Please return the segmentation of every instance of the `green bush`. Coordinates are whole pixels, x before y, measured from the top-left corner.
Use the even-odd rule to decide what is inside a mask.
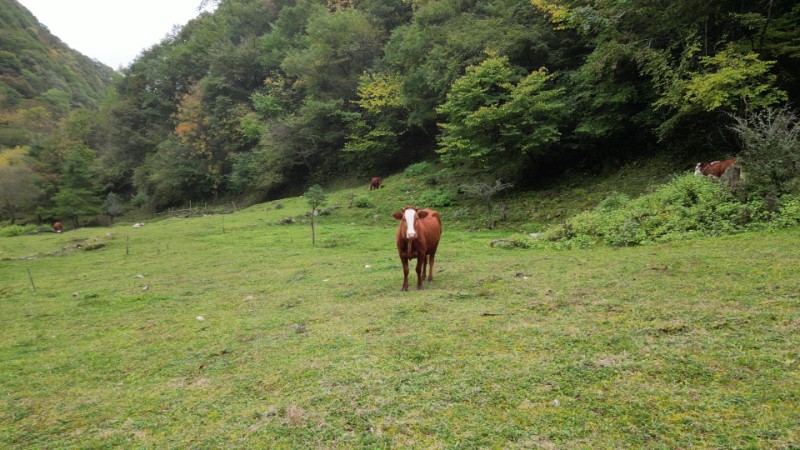
[[[427,175],[433,173],[434,167],[431,163],[423,161],[418,163],[412,164],[407,167],[403,173],[407,176],[418,176]]]
[[[784,196],[780,202],[780,210],[772,222],[772,225],[776,227],[786,227],[800,225],[800,195],[796,196]]]
[[[354,205],[358,208],[372,208],[375,206],[372,200],[368,197],[364,196],[361,196],[356,199],[355,198]]]
[[[17,236],[25,234],[32,234],[36,233],[40,231],[38,226],[33,225],[11,225],[11,226],[0,228],[0,236],[5,237],[10,237]]]
[[[614,210],[619,209],[627,205],[630,201],[630,197],[625,194],[621,193],[614,192],[601,201],[597,206],[596,209],[606,211]]]
[[[767,218],[762,207],[757,204],[741,204],[726,187],[704,177],[685,175],[674,179],[651,194],[631,200],[623,194],[613,194],[602,201],[593,210],[582,213],[564,223],[549,228],[544,235],[545,239],[562,242],[574,241],[580,248],[593,241],[602,241],[614,246],[631,246],[651,242],[669,241],[692,235],[716,235],[743,230],[751,223]],[[791,222],[793,215],[793,203],[787,202],[786,221]]]
[[[436,191],[426,191],[421,194],[418,199],[418,203],[424,207],[440,208],[454,205],[456,201],[455,195],[447,191],[441,190]]]

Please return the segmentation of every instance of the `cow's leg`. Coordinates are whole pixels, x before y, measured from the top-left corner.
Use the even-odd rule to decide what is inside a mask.
[[[423,290],[423,284],[424,273],[422,272],[423,268],[424,261],[425,255],[418,255],[416,267],[417,279],[418,283],[417,284],[417,290]]]
[[[401,256],[401,259],[403,267],[403,272],[404,276],[403,283],[401,290],[402,291],[408,291],[408,283],[409,267],[409,263],[408,259]]]
[[[431,282],[433,281],[433,269],[434,265],[435,253],[433,253],[429,255],[429,261],[428,268],[429,272],[428,277],[428,281]]]

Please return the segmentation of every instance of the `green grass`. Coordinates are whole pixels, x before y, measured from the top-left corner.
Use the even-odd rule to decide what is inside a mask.
[[[437,256],[436,281],[424,291],[400,292],[402,274],[393,241],[397,223],[388,215],[426,189],[407,190],[411,181],[389,178],[386,188],[368,193],[376,207],[347,209],[347,194],[364,195],[367,186],[331,193],[332,215],[318,217],[317,246],[312,248],[310,226],[300,222],[308,204],[301,198],[283,200],[281,210],[268,203],[227,215],[163,220],[138,228],[123,225],[0,239],[0,448],[452,448],[790,448],[800,444],[800,236],[797,229],[620,249],[599,247],[588,250],[505,250],[489,246],[491,241],[528,227],[518,220],[493,231],[473,231],[480,222],[453,217],[462,205],[444,208],[444,236]],[[107,244],[93,252],[74,248],[94,242]],[[297,224],[279,225],[281,217],[298,218]]]

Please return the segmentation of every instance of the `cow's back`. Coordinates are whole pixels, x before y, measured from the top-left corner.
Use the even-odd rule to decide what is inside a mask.
[[[427,249],[427,253],[435,252],[437,248],[442,232],[441,218],[437,211],[425,208],[427,209],[421,210],[428,213],[427,216],[419,220],[421,226],[420,227],[421,232],[425,234],[425,240]]]

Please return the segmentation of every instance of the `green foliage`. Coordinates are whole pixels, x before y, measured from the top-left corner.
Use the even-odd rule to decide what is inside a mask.
[[[32,144],[42,140],[71,109],[82,107],[93,107],[100,102],[113,76],[111,69],[71,49],[41,25],[33,15],[18,2],[10,0],[0,0],[0,83],[0,149]]]
[[[381,162],[392,157],[399,150],[399,139],[408,129],[405,123],[408,115],[408,110],[402,92],[402,81],[399,77],[387,74],[366,73],[361,76],[357,90],[358,98],[355,103],[361,108],[349,125],[351,133],[345,146],[344,150],[368,155],[374,163],[377,158]]]
[[[0,152],[0,217],[13,221],[20,218],[25,214],[32,212],[33,206],[42,193],[41,189],[37,185],[38,177],[33,173],[24,161],[25,149]],[[11,155],[19,152],[19,160]]]
[[[554,241],[590,240],[594,242],[603,242],[615,246],[627,246],[674,240],[694,235],[717,235],[745,230],[749,224],[769,220],[769,215],[757,204],[747,204],[739,202],[730,191],[717,182],[690,174],[678,177],[651,193],[632,200],[621,194],[613,194],[602,201],[592,210],[580,214],[562,224],[551,227],[545,232],[545,238]]]
[[[453,206],[457,203],[456,197],[452,192],[445,190],[429,190],[421,193],[418,198],[418,203],[424,207],[428,207],[437,208]]]
[[[298,193],[301,186],[369,174],[392,174],[419,160],[448,163],[450,173],[413,181],[439,188],[451,178],[477,174],[535,185],[568,169],[589,170],[613,166],[623,159],[675,148],[683,155],[709,154],[729,143],[728,114],[799,99],[797,64],[800,8],[788,0],[756,2],[678,0],[674,1],[504,0],[485,2],[458,0],[255,1],[231,0],[216,2],[216,11],[199,15],[144,52],[115,79],[101,67],[68,51],[15,2],[2,1],[0,49],[0,147],[30,144],[32,161],[42,179],[43,199],[29,200],[25,210],[49,210],[68,154],[79,148],[93,149],[101,166],[94,171],[103,196],[113,191],[126,198],[139,190],[148,192],[155,210],[193,201],[238,197],[243,203],[264,200],[286,192]],[[71,111],[77,105],[90,107],[76,114]]]
[[[745,185],[749,191],[757,195],[768,196],[780,196],[787,193],[800,193],[800,118],[788,107],[781,108],[769,108],[759,111],[752,112],[742,117],[735,117],[735,122],[732,128],[742,143],[743,150],[741,154],[745,171]]]
[[[57,216],[72,218],[76,227],[80,226],[80,217],[98,215],[101,211],[100,206],[101,200],[97,193],[94,174],[91,166],[94,155],[90,149],[81,149],[68,155],[61,175],[58,192],[51,199],[54,206],[52,213]]]
[[[700,71],[686,74],[676,75],[661,97],[653,105],[658,108],[668,108],[675,111],[675,115],[658,127],[663,134],[687,115],[719,110],[728,111],[741,111],[747,108],[756,110],[780,103],[787,99],[786,92],[776,87],[776,75],[769,73],[775,62],[761,60],[756,53],[743,54],[733,46],[729,46],[715,55],[699,58]]]
[[[111,219],[112,223],[115,218],[124,214],[125,210],[124,206],[120,198],[116,193],[110,192],[106,197],[100,208],[102,213],[108,215]]]
[[[0,227],[0,237],[11,237],[23,235],[30,234],[38,233],[40,231],[38,226],[34,225],[12,225],[4,227]]]
[[[311,209],[313,215],[316,210],[322,206],[324,206],[327,200],[327,196],[321,186],[316,184],[308,188],[304,195]]]
[[[403,173],[407,176],[414,177],[429,175],[432,174],[435,168],[434,165],[426,161],[421,162],[412,164],[406,167]]]
[[[355,200],[353,204],[358,208],[374,208],[375,204],[372,199],[366,196],[360,196],[355,199]]]
[[[135,186],[139,192],[148,192],[153,205],[157,207],[166,207],[184,204],[191,200],[197,200],[213,196],[216,187],[220,182],[220,174],[213,168],[213,161],[196,153],[192,147],[184,145],[173,137],[159,145],[158,151],[149,156],[143,165],[137,168],[134,180]]]
[[[325,100],[338,99],[350,100],[354,98],[359,78],[364,70],[368,68],[380,52],[381,39],[380,31],[371,24],[365,14],[355,9],[348,9],[331,13],[320,11],[311,17],[308,23],[301,48],[289,52],[280,67],[290,76],[296,78],[298,84],[314,97]]]
[[[515,177],[530,164],[530,157],[546,154],[549,147],[560,139],[562,120],[568,113],[567,107],[561,98],[564,91],[559,88],[547,88],[548,80],[553,79],[544,68],[522,77],[511,65],[507,57],[490,56],[479,65],[467,68],[466,75],[456,80],[447,96],[447,101],[436,110],[446,118],[440,125],[442,133],[438,152],[446,164],[456,167],[464,167],[478,171],[491,170],[504,177]]]
[[[800,195],[785,195],[780,200],[779,209],[778,213],[774,216],[769,225],[775,228],[785,228],[800,225]]]

